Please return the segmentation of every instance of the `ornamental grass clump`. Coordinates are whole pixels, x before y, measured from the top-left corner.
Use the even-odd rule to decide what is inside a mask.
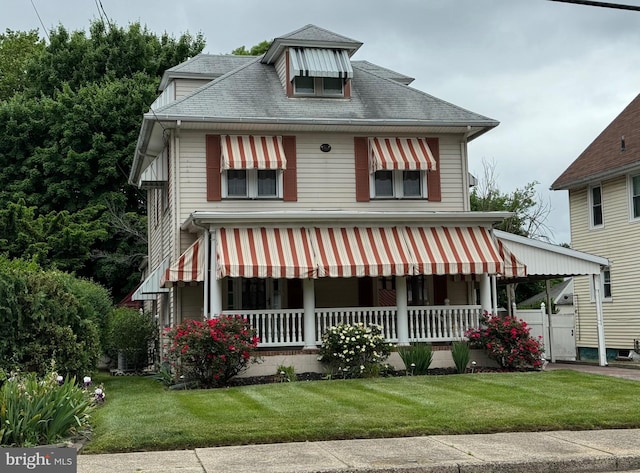
[[[480,318],[481,327],[469,330],[467,336],[472,345],[484,349],[490,358],[497,362],[503,368],[509,370],[520,370],[530,368],[541,369],[543,362],[543,346],[541,340],[532,337],[525,321],[509,315],[497,316],[486,314]]]
[[[96,402],[93,391],[78,386],[73,378],[62,379],[54,372],[49,372],[41,379],[34,373],[25,374],[13,373],[0,386],[0,447],[31,447],[50,444],[76,437],[89,429],[89,416]],[[105,394],[101,388],[100,394]]]
[[[256,333],[247,320],[240,316],[232,316],[223,315],[206,321],[194,320],[187,320],[173,328],[167,330],[167,335],[170,341],[167,352],[167,356],[171,362],[177,376],[188,381],[195,381],[200,387],[207,388],[225,386],[230,379],[244,371],[255,358],[255,353],[259,340]]]
[[[354,325],[341,324],[331,327],[325,331],[322,337],[322,345],[320,352],[319,360],[328,366],[333,374],[346,378],[356,378],[379,375],[384,370],[382,363],[389,357],[392,345],[386,342],[382,333],[382,328],[377,325],[370,325],[366,327],[361,323]]]
[[[431,344],[421,343],[413,343],[408,346],[398,347],[398,352],[405,365],[406,373],[409,375],[426,375],[433,359],[433,350]]]

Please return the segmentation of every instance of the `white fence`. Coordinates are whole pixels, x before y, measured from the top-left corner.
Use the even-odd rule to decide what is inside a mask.
[[[408,308],[409,342],[446,342],[463,339],[468,329],[478,327],[481,310],[480,306],[413,306]],[[228,311],[231,314],[238,314],[248,319],[260,338],[260,347],[288,347],[304,345],[304,313],[302,309],[287,310],[279,309],[263,310]],[[329,327],[341,324],[375,324],[381,326],[386,340],[392,343],[398,342],[398,320],[396,307],[383,307],[355,308],[316,308],[315,313],[315,321],[316,345],[320,345],[322,335]]]

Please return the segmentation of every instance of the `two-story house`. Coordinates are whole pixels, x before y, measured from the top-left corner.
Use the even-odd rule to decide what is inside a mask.
[[[640,339],[640,293],[636,286],[640,277],[640,253],[636,245],[640,242],[640,94],[622,111],[556,180],[550,187],[554,190],[569,190],[571,243],[573,248],[607,257],[611,262],[611,266],[603,269],[601,285],[597,288],[589,278],[576,278],[574,290],[577,314],[577,337],[578,351],[581,358],[593,358],[598,341],[594,322],[597,316],[592,302],[599,291],[602,295],[603,320],[608,358],[628,357],[636,347],[633,342]]]
[[[199,55],[167,71],[160,84],[160,95],[143,119],[129,181],[148,192],[149,274],[136,293],[167,327],[188,318],[211,317],[224,313],[245,315],[258,331],[262,347],[316,349],[325,328],[340,322],[379,323],[389,341],[406,344],[412,341],[449,342],[463,337],[466,330],[477,325],[482,311],[494,312],[496,278],[526,275],[526,268],[493,233],[492,226],[509,215],[503,212],[470,212],[467,143],[497,126],[498,122],[409,87],[413,79],[366,61],[351,59],[362,43],[309,24],[289,34],[274,39],[268,51],[261,57]]]

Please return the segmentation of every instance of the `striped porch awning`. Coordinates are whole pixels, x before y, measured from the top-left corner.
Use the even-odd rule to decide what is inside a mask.
[[[370,156],[370,169],[372,173],[381,170],[436,170],[436,161],[434,156],[425,139],[421,138],[369,138]]]
[[[289,48],[289,57],[291,77],[317,77],[340,78],[345,79],[353,77],[353,71],[347,50],[341,50],[314,48]]]
[[[318,268],[318,277],[352,277],[375,276],[410,275],[414,266],[412,257],[402,236],[402,231],[397,227],[357,227],[353,228],[310,228],[312,245],[316,253]]]
[[[287,278],[316,278],[317,274],[312,251],[306,229],[302,228],[221,228],[219,234],[217,245],[218,268],[217,273],[218,278],[228,277]]]
[[[489,229],[481,227],[406,227],[406,233],[410,248],[416,259],[416,274],[439,274],[474,274],[487,273],[491,274],[502,273],[504,264],[496,242],[492,236]]]
[[[258,169],[262,170],[269,169],[286,169],[286,159],[281,136],[226,135],[221,137],[221,151],[222,155],[221,168],[222,171],[232,169]]]
[[[205,266],[204,255],[205,251],[204,242],[204,237],[200,237],[180,256],[176,262],[165,270],[161,283],[162,287],[171,287],[180,283],[189,284],[204,281],[204,274]]]

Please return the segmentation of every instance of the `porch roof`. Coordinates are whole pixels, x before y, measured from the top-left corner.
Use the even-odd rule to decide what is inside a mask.
[[[494,230],[495,235],[507,249],[517,255],[520,260],[526,264],[528,278],[537,279],[547,279],[557,277],[572,276],[594,274],[600,274],[603,267],[611,266],[611,262],[606,258],[548,243],[501,231]]]
[[[161,280],[161,286],[166,287],[171,287],[177,283],[184,283],[186,284],[204,281],[205,261],[205,254],[204,237],[201,236],[178,258],[176,262],[166,269]]]

